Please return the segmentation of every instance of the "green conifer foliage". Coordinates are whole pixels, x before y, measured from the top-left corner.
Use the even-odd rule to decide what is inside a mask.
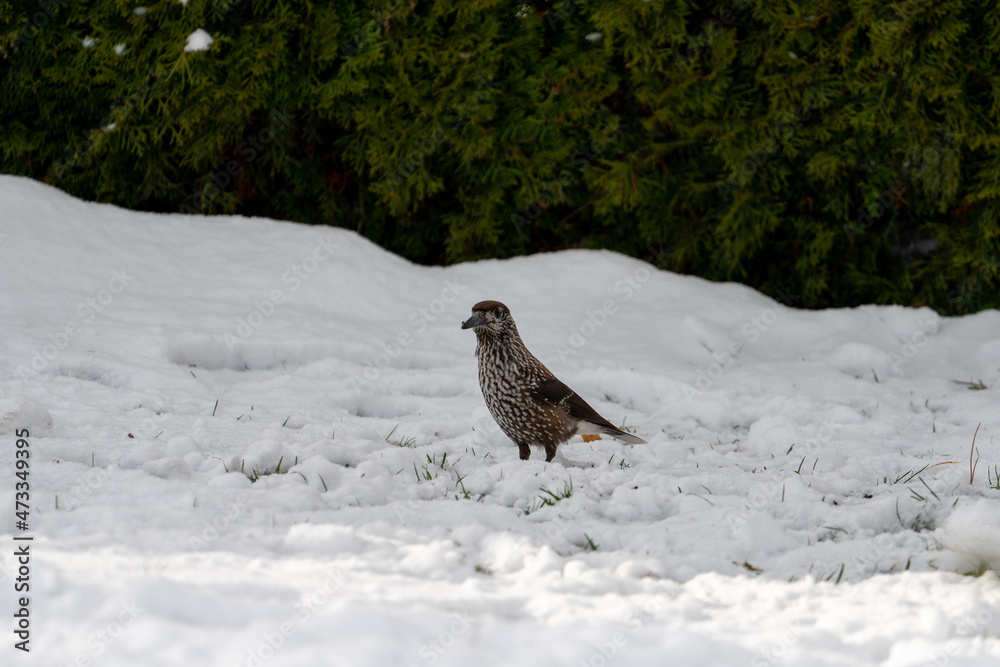
[[[594,0],[441,2],[434,0],[311,3],[250,0],[128,1],[0,0],[0,171],[41,179],[82,197],[140,209],[198,214],[238,213],[349,227],[417,262],[448,262],[574,247],[613,248],[673,270],[750,284],[794,306],[817,307],[878,303],[925,304],[949,314],[1000,306],[1000,10],[973,0],[824,0],[778,1]],[[199,29],[212,37],[206,51],[185,48]]]

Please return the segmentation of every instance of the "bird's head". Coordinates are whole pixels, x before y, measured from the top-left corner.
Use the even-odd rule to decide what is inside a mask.
[[[498,335],[512,329],[516,330],[510,312],[506,306],[500,302],[487,300],[478,303],[472,307],[472,316],[462,324],[462,329],[475,329],[477,334]]]

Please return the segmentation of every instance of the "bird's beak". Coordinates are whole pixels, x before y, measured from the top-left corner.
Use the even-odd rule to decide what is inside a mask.
[[[486,324],[485,320],[479,315],[474,313],[470,318],[463,323],[461,327],[463,330],[477,327]]]

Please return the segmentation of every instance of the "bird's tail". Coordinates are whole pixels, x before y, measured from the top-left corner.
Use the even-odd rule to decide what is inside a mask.
[[[609,428],[607,427],[602,427],[601,431],[605,434],[632,444],[647,444],[646,441],[632,434],[623,431],[614,427]]]

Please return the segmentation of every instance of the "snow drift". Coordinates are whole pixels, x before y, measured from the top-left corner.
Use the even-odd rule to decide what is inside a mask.
[[[784,664],[807,665],[993,665],[1000,656],[1000,587],[992,571],[1000,564],[996,384],[1000,378],[1000,316],[995,311],[944,320],[928,309],[874,307],[816,312],[797,311],[745,287],[662,272],[641,261],[608,252],[574,251],[440,268],[411,265],[348,231],[256,219],[143,214],[80,201],[30,180],[0,176],[0,254],[5,332],[0,344],[0,456],[5,464],[0,506],[14,507],[14,428],[31,430],[32,651],[38,664],[165,665],[427,665]],[[531,351],[602,414],[649,441],[649,445],[572,441],[552,461],[523,461],[486,412],[476,378],[473,334],[458,328],[473,304],[486,298],[508,304]],[[5,547],[0,600],[13,610],[15,562]],[[978,423],[978,467],[970,484],[969,450]]]

